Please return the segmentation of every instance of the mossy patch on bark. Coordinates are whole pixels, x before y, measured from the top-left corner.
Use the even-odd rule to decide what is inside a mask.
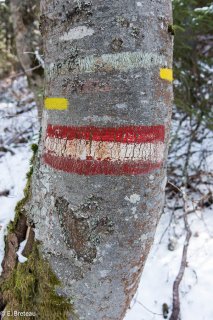
[[[1,290],[3,295],[3,299],[6,305],[5,310],[7,315],[7,311],[11,312],[15,311],[24,312],[33,312],[37,315],[32,319],[38,319],[43,320],[49,319],[54,320],[59,319],[61,320],[68,319],[68,314],[72,313],[72,306],[69,300],[67,300],[64,296],[60,296],[56,293],[55,288],[60,285],[60,282],[52,271],[47,261],[44,260],[41,256],[38,243],[34,242],[32,253],[29,255],[28,260],[24,263],[18,263],[10,277],[1,284]],[[8,319],[10,317],[5,316],[4,319]],[[17,317],[17,319],[23,319],[23,317]]]
[[[39,243],[34,238],[34,230],[28,225],[25,205],[31,200],[31,182],[38,146],[34,144],[32,146],[33,156],[30,162],[30,169],[27,175],[27,182],[24,191],[24,198],[18,202],[15,209],[15,217],[13,222],[11,222],[8,228],[8,234],[5,238],[6,245],[4,262],[2,264],[3,268],[3,272],[0,279],[0,311],[4,311],[4,319],[8,319],[12,317],[16,319],[63,320],[67,319],[71,314],[73,319],[77,319],[71,301],[56,292],[56,288],[62,285],[52,270],[48,262],[42,256],[39,249]],[[28,239],[24,249],[23,254],[27,256],[28,260],[23,263],[18,263],[16,254],[17,249],[23,239]],[[27,313],[35,314],[31,316],[23,316]]]

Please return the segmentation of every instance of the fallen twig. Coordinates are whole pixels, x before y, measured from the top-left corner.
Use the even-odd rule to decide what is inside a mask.
[[[6,197],[10,194],[10,192],[7,188],[6,190],[0,191],[0,197],[3,197],[1,196]]]
[[[136,302],[139,304],[146,310],[154,315],[163,316],[163,313],[156,313],[151,310],[148,308],[142,303],[138,300]]]
[[[9,76],[9,79],[13,79],[20,76],[25,75],[26,75],[26,71],[27,72],[33,71],[42,67],[40,64],[32,68],[26,69],[26,70],[16,74]]]
[[[15,155],[15,152],[11,149],[7,147],[3,146],[0,146],[0,152],[4,152],[5,153],[9,152],[12,154],[10,155]]]

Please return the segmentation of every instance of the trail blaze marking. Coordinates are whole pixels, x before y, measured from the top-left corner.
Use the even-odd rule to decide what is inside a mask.
[[[164,143],[165,129],[163,125],[151,126],[128,126],[113,128],[88,126],[80,127],[72,127],[56,125],[48,125],[47,129],[44,152],[43,156],[44,162],[54,168],[62,171],[84,175],[95,175],[99,174],[112,175],[126,175],[131,174],[133,175],[147,173],[162,166],[164,151]]]
[[[53,98],[46,98],[45,101],[45,108],[49,110],[67,110],[68,106],[68,100],[65,98],[55,97]]]
[[[68,59],[64,60],[59,63],[50,63],[47,67],[47,72],[50,77],[54,76],[56,74],[64,75],[69,74],[71,70],[73,74],[77,74],[92,73],[99,71],[106,72],[110,72],[113,70],[126,71],[140,68],[144,68],[149,69],[155,66],[165,65],[166,61],[166,57],[153,53],[146,52],[140,51],[133,52],[127,52],[108,54],[103,54],[100,56],[91,55],[83,57],[78,57],[73,61]]]
[[[160,78],[166,80],[170,81],[171,83],[173,80],[173,70],[171,69],[165,68],[161,68],[160,71]]]

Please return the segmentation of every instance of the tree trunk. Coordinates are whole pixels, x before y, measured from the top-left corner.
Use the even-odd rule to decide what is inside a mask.
[[[30,218],[35,226],[35,237],[42,242],[42,253],[50,262],[53,269],[64,286],[62,292],[73,299],[76,312],[83,319],[117,320],[122,319],[137,288],[141,273],[151,246],[164,201],[164,192],[166,181],[166,160],[169,138],[172,104],[172,36],[169,31],[172,25],[171,0],[109,1],[92,0],[92,2],[70,1],[55,1],[42,0],[41,29],[44,41],[46,74],[45,109],[43,116],[43,129],[39,152],[39,160],[33,178],[32,200],[30,210]]]
[[[40,60],[41,56],[40,55],[42,51],[42,42],[41,35],[39,31],[39,12],[40,0],[10,0],[11,16],[14,30],[17,54],[22,67],[28,79],[31,88],[34,94],[36,102],[38,109],[38,117],[41,121],[43,102],[43,84],[44,72],[42,64]]]

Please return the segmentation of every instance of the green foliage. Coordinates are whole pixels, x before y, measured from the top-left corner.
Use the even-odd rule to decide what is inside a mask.
[[[197,117],[198,121],[204,122],[208,127],[213,129],[213,125],[212,121],[213,117],[212,110],[212,98],[209,94],[212,89],[212,71],[211,67],[212,61],[212,47],[210,43],[213,30],[213,5],[211,5],[211,1],[205,1],[205,7],[203,7],[203,2],[198,0],[173,0],[174,16],[175,43],[174,50],[174,73],[176,81],[175,82],[175,103],[179,108],[193,117]]]
[[[32,319],[47,320],[63,320],[68,319],[68,313],[73,313],[73,316],[75,316],[72,309],[72,303],[63,296],[58,295],[55,290],[60,284],[56,276],[52,271],[48,263],[40,256],[38,243],[34,243],[32,252],[25,263],[19,263],[9,278],[1,284],[1,290],[3,294],[4,301],[7,303],[5,311],[34,312],[36,313],[36,317],[31,317]],[[16,317],[16,319],[25,319],[25,317],[21,316],[20,317]],[[4,319],[10,319],[10,317],[5,316]]]

